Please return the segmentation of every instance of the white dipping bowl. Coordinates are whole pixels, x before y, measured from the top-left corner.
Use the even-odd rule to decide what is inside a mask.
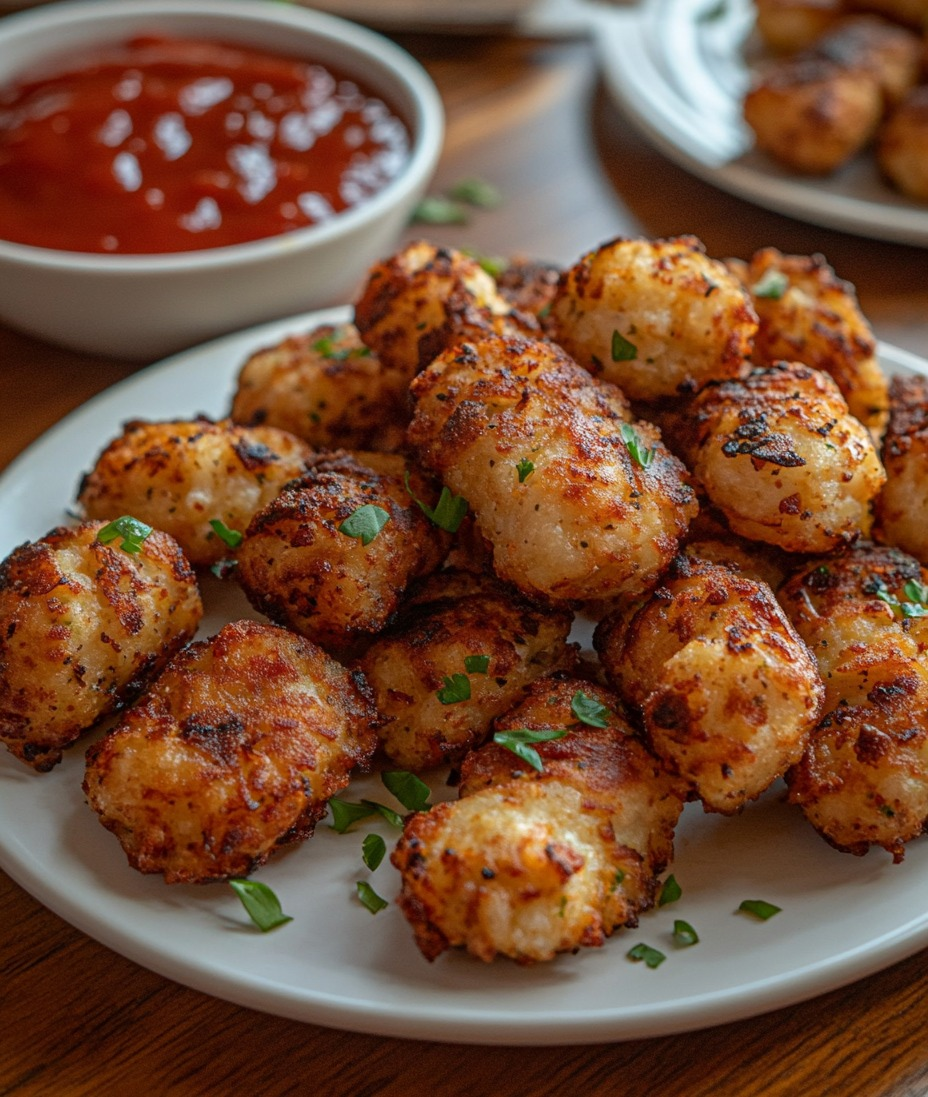
[[[8,85],[43,60],[145,32],[222,40],[320,62],[359,80],[399,114],[411,131],[410,159],[400,173],[379,193],[323,223],[247,243],[188,252],[141,255],[81,253],[28,246],[0,240],[0,318],[14,328],[77,351],[149,361],[227,332],[321,306],[346,302],[359,285],[368,266],[391,251],[433,175],[442,145],[445,118],[437,90],[421,66],[401,48],[378,34],[347,21],[287,3],[264,0],[71,0],[0,19],[0,85]]]

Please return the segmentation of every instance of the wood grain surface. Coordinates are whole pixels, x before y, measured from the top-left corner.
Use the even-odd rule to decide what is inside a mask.
[[[279,1019],[208,997],[145,970],[71,928],[0,873],[0,1094],[15,1097],[123,1097],[127,1095],[249,1095],[322,1094],[382,1097],[472,1095],[634,1095],[638,1097],[805,1097],[926,1097],[928,1087],[928,952],[805,1004],[745,1021],[672,1037],[576,1047],[484,1048],[363,1036]],[[592,45],[584,40],[553,41],[406,36],[398,40],[423,61],[441,89],[448,115],[447,144],[434,185],[435,192],[469,175],[495,183],[506,197],[500,208],[477,213],[466,227],[409,228],[408,235],[473,248],[485,254],[521,254],[565,263],[613,235],[695,233],[713,256],[746,255],[766,243],[797,253],[823,252],[842,276],[855,283],[878,337],[928,355],[928,251],[867,241],[793,221],[728,196],[671,164],[639,138],[599,85]],[[0,326],[0,467],[69,410],[140,366],[56,349]]]

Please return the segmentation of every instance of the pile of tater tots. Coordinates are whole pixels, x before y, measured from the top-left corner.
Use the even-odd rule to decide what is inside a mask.
[[[84,475],[72,503],[82,518],[15,549],[0,566],[0,737],[11,754],[41,775],[77,744],[87,752],[82,795],[137,869],[175,884],[248,877],[282,847],[307,839],[355,774],[378,770],[447,777],[458,796],[408,814],[392,856],[400,907],[428,960],[451,948],[528,963],[601,943],[655,904],[685,803],[733,816],[774,785],[835,850],[858,855],[880,846],[898,863],[928,822],[928,375],[885,376],[853,289],[819,256],[785,255],[770,246],[743,260],[710,258],[696,237],[610,240],[565,268],[515,259],[500,271],[463,252],[416,241],[371,268],[347,322],[295,333],[229,366],[238,375],[227,418],[128,422]],[[209,570],[240,588],[254,612],[204,637],[201,577]]]

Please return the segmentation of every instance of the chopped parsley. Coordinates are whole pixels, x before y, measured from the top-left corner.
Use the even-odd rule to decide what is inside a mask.
[[[613,330],[611,344],[611,357],[613,362],[627,361],[631,361],[636,359],[638,355],[638,350],[637,346],[626,338],[617,330]]]
[[[390,904],[378,894],[371,885],[365,881],[358,881],[356,884],[357,894],[360,901],[373,915],[384,909]]]
[[[283,913],[280,902],[273,890],[263,883],[245,878],[231,878],[228,883],[236,893],[252,921],[264,933],[294,920]]]
[[[468,503],[463,497],[454,495],[447,487],[443,487],[438,502],[433,509],[415,496],[410,487],[410,475],[407,469],[404,479],[406,491],[423,512],[435,525],[449,533],[456,533],[468,511]]]
[[[789,287],[789,281],[786,275],[781,271],[770,268],[750,287],[752,295],[756,298],[776,300],[781,299]]]
[[[580,722],[592,727],[604,728],[608,726],[608,719],[614,714],[608,708],[586,694],[582,690],[578,690],[573,696],[571,702],[571,712]]]
[[[443,678],[444,685],[437,691],[436,695],[440,703],[444,705],[459,703],[470,699],[471,695],[470,681],[467,675],[462,673],[455,673]]]
[[[367,868],[373,871],[381,864],[386,853],[386,843],[380,835],[372,833],[365,836],[362,842],[362,859]]]
[[[408,811],[422,811],[427,809],[431,792],[427,784],[415,775],[407,771],[382,771],[381,780],[384,785]]]
[[[738,911],[748,914],[760,920],[766,921],[781,911],[780,907],[763,900],[743,900],[739,906]]]
[[[682,895],[682,890],[674,875],[668,876],[663,885],[658,900],[658,906],[661,907],[673,902],[678,901]]]
[[[568,729],[534,729],[521,728],[496,732],[493,737],[493,742],[510,751],[541,773],[544,768],[540,756],[531,744],[563,738],[568,734]]]
[[[657,968],[666,958],[665,954],[654,948],[644,943],[639,943],[631,948],[627,953],[627,958],[635,962],[644,962],[648,968]]]
[[[219,519],[211,519],[209,523],[214,532],[227,547],[234,549],[240,545],[243,539],[243,534],[239,531],[229,528]]]
[[[631,457],[641,468],[646,469],[652,464],[656,451],[656,447],[648,449],[644,446],[635,428],[630,423],[622,423],[620,429],[621,436]]]
[[[360,539],[362,546],[366,547],[374,540],[390,519],[389,513],[382,508],[373,504],[364,504],[355,511],[337,527],[338,531],[349,537]]]
[[[688,922],[679,919],[674,921],[673,934],[674,943],[679,947],[689,947],[698,943],[699,939],[698,934]]]
[[[122,538],[122,543],[117,547],[130,554],[137,554],[141,552],[142,545],[153,531],[152,527],[129,515],[124,515],[112,521],[100,529],[97,535],[97,540],[102,544],[108,544],[118,538]]]
[[[534,472],[535,468],[534,464],[526,458],[521,458],[516,465],[519,483],[524,483],[529,476]]]

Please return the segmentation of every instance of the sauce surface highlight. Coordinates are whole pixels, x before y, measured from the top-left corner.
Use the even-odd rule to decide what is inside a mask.
[[[0,90],[0,239],[42,247],[82,252],[137,254],[200,250],[274,236],[326,220],[379,192],[403,167],[409,156],[409,131],[388,105],[352,80],[322,64],[275,56],[242,46],[204,40],[140,36],[121,44],[101,48],[51,74],[32,77]]]

